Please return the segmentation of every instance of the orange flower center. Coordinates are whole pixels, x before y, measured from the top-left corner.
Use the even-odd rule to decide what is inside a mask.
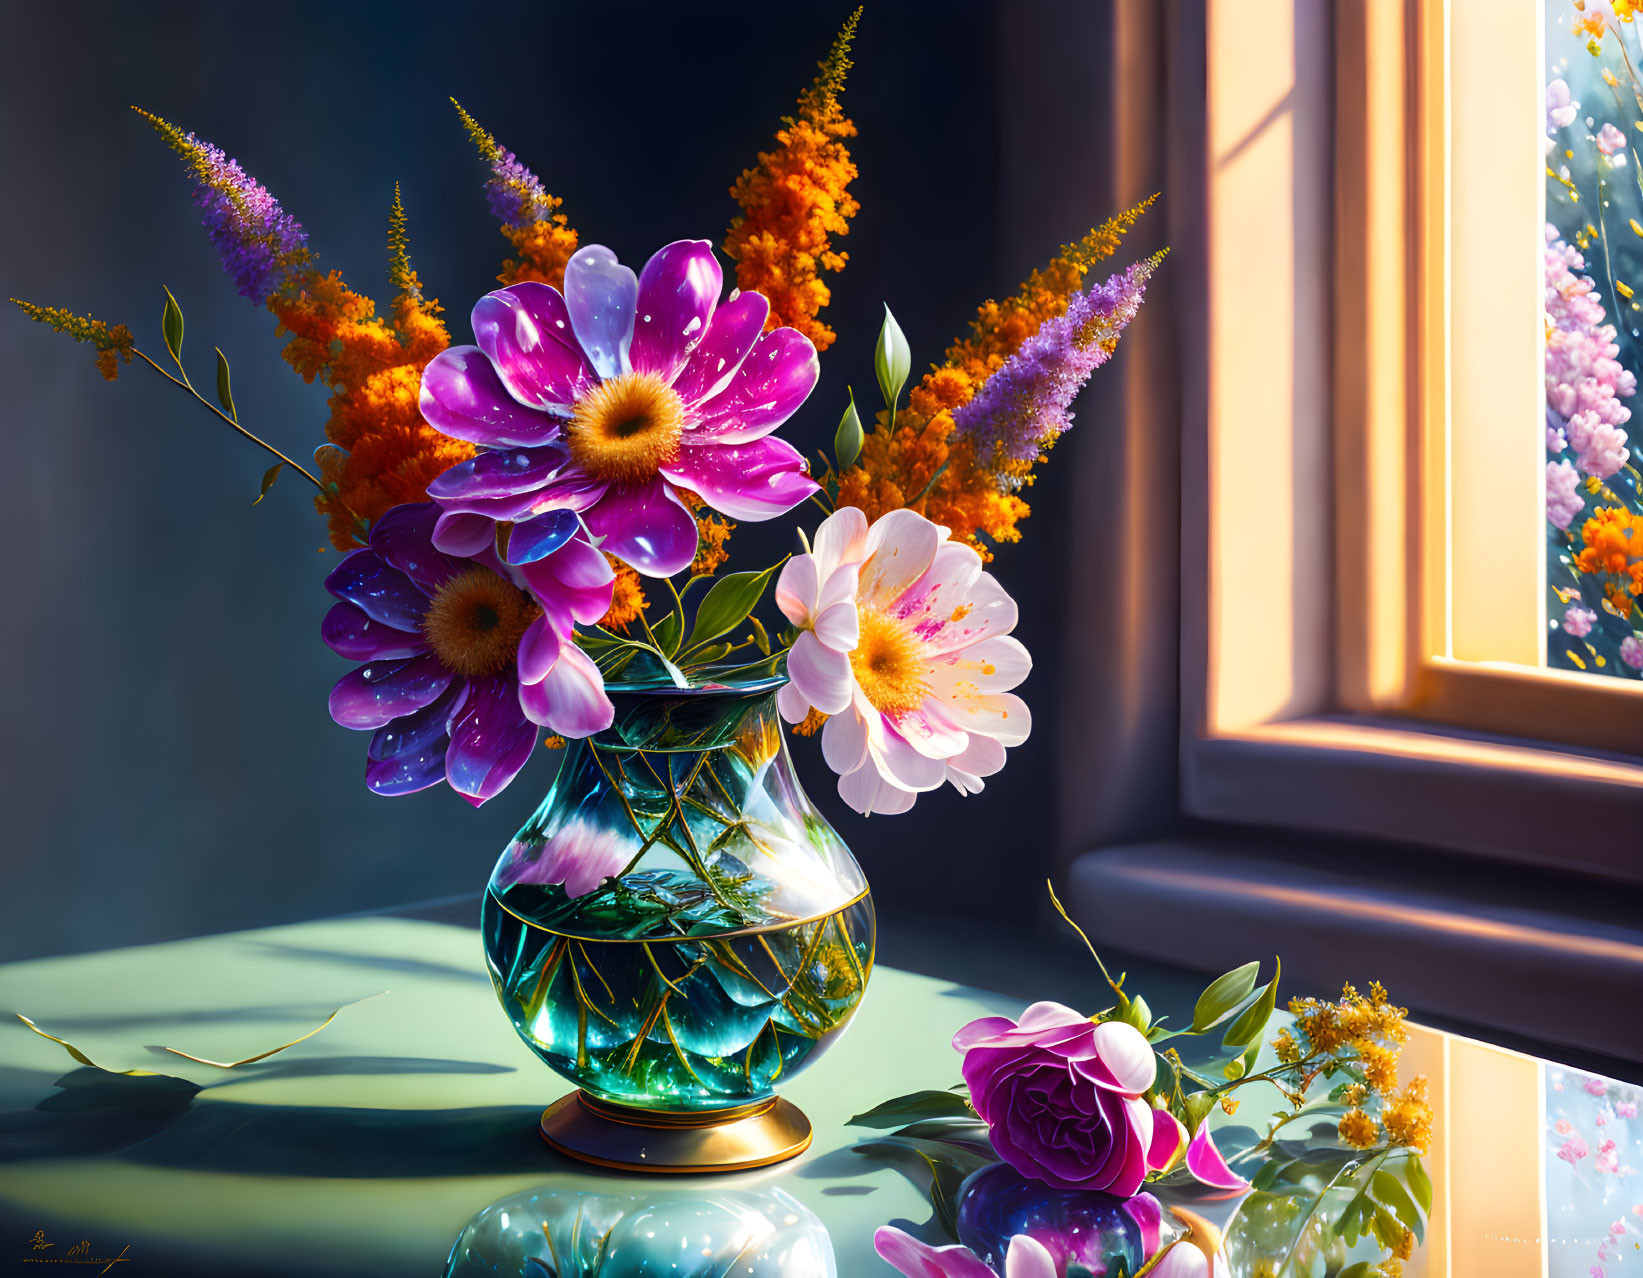
[[[523,632],[541,610],[526,593],[486,568],[474,568],[450,580],[438,590],[425,614],[422,627],[424,635],[443,665],[464,677],[477,678],[498,673],[514,661]]]
[[[919,646],[906,626],[875,609],[863,607],[858,610],[860,641],[849,657],[856,682],[869,702],[882,713],[894,719],[918,707],[927,695]]]
[[[572,458],[590,477],[620,484],[643,482],[677,457],[685,415],[684,404],[670,386],[655,374],[630,372],[604,381],[577,401],[564,433]]]

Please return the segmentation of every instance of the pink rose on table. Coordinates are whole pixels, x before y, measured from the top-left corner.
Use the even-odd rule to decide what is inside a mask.
[[[1183,1142],[1179,1121],[1139,1099],[1153,1084],[1157,1067],[1153,1050],[1139,1030],[1120,1022],[1096,1023],[1064,1005],[1044,1001],[1028,1007],[1018,1023],[1002,1016],[981,1018],[960,1029],[952,1043],[964,1056],[962,1072],[977,1114],[987,1123],[996,1153],[1019,1173],[1063,1190],[1100,1190],[1126,1199],[1136,1194],[1147,1174],[1167,1167]]]

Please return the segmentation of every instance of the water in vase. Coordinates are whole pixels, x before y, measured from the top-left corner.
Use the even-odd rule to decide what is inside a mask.
[[[874,913],[865,880],[846,847],[798,787],[767,686],[613,694],[619,713],[611,731],[569,746],[553,789],[500,859],[485,896],[482,924],[487,956],[500,1000],[521,1038],[550,1066],[594,1096],[617,1103],[673,1111],[729,1108],[759,1100],[818,1056],[841,1034],[864,994],[874,955]]]

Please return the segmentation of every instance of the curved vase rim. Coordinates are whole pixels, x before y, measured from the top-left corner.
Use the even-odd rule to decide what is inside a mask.
[[[545,926],[518,913],[505,904],[498,893],[487,886],[485,894],[499,908],[531,929],[570,940],[598,944],[642,944],[647,945],[685,943],[716,942],[781,930],[794,929],[830,919],[867,900],[871,895],[871,886],[867,885],[852,897],[836,907],[802,918],[778,920],[710,934],[645,937],[609,937],[566,932]]]
[[[774,675],[751,680],[736,681],[728,683],[714,683],[709,686],[692,685],[680,688],[670,683],[649,681],[641,682],[614,682],[605,684],[606,695],[653,695],[673,697],[708,697],[725,694],[746,695],[757,695],[775,691],[789,682],[787,675]]]

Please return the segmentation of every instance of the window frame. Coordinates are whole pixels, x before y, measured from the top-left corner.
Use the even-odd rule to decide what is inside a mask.
[[[1477,618],[1476,579],[1451,576],[1474,518],[1479,485],[1457,496],[1449,483],[1448,460],[1487,414],[1453,397],[1488,388],[1490,370],[1475,358],[1483,340],[1538,300],[1538,264],[1526,247],[1515,280],[1517,309],[1481,317],[1455,300],[1485,245],[1454,251],[1451,128],[1477,116],[1475,92],[1457,109],[1450,26],[1482,0],[1342,0],[1319,22],[1320,7],[1271,0],[1206,7],[1205,167],[1206,253],[1200,310],[1184,319],[1205,341],[1206,377],[1185,396],[1183,496],[1181,803],[1191,817],[1395,839],[1621,880],[1643,881],[1643,838],[1629,848],[1622,832],[1643,828],[1643,687],[1478,657],[1478,626],[1456,625],[1451,601]],[[1510,595],[1501,619],[1519,627],[1531,608],[1538,648],[1544,571],[1537,452],[1529,447],[1499,482],[1521,510],[1534,510],[1502,553],[1534,571],[1487,584]],[[1565,832],[1569,812],[1615,837],[1575,841]],[[1539,27],[1533,51],[1490,51],[1540,75]],[[1536,357],[1515,353],[1514,373],[1538,381]],[[1503,235],[1527,220],[1520,199]]]

